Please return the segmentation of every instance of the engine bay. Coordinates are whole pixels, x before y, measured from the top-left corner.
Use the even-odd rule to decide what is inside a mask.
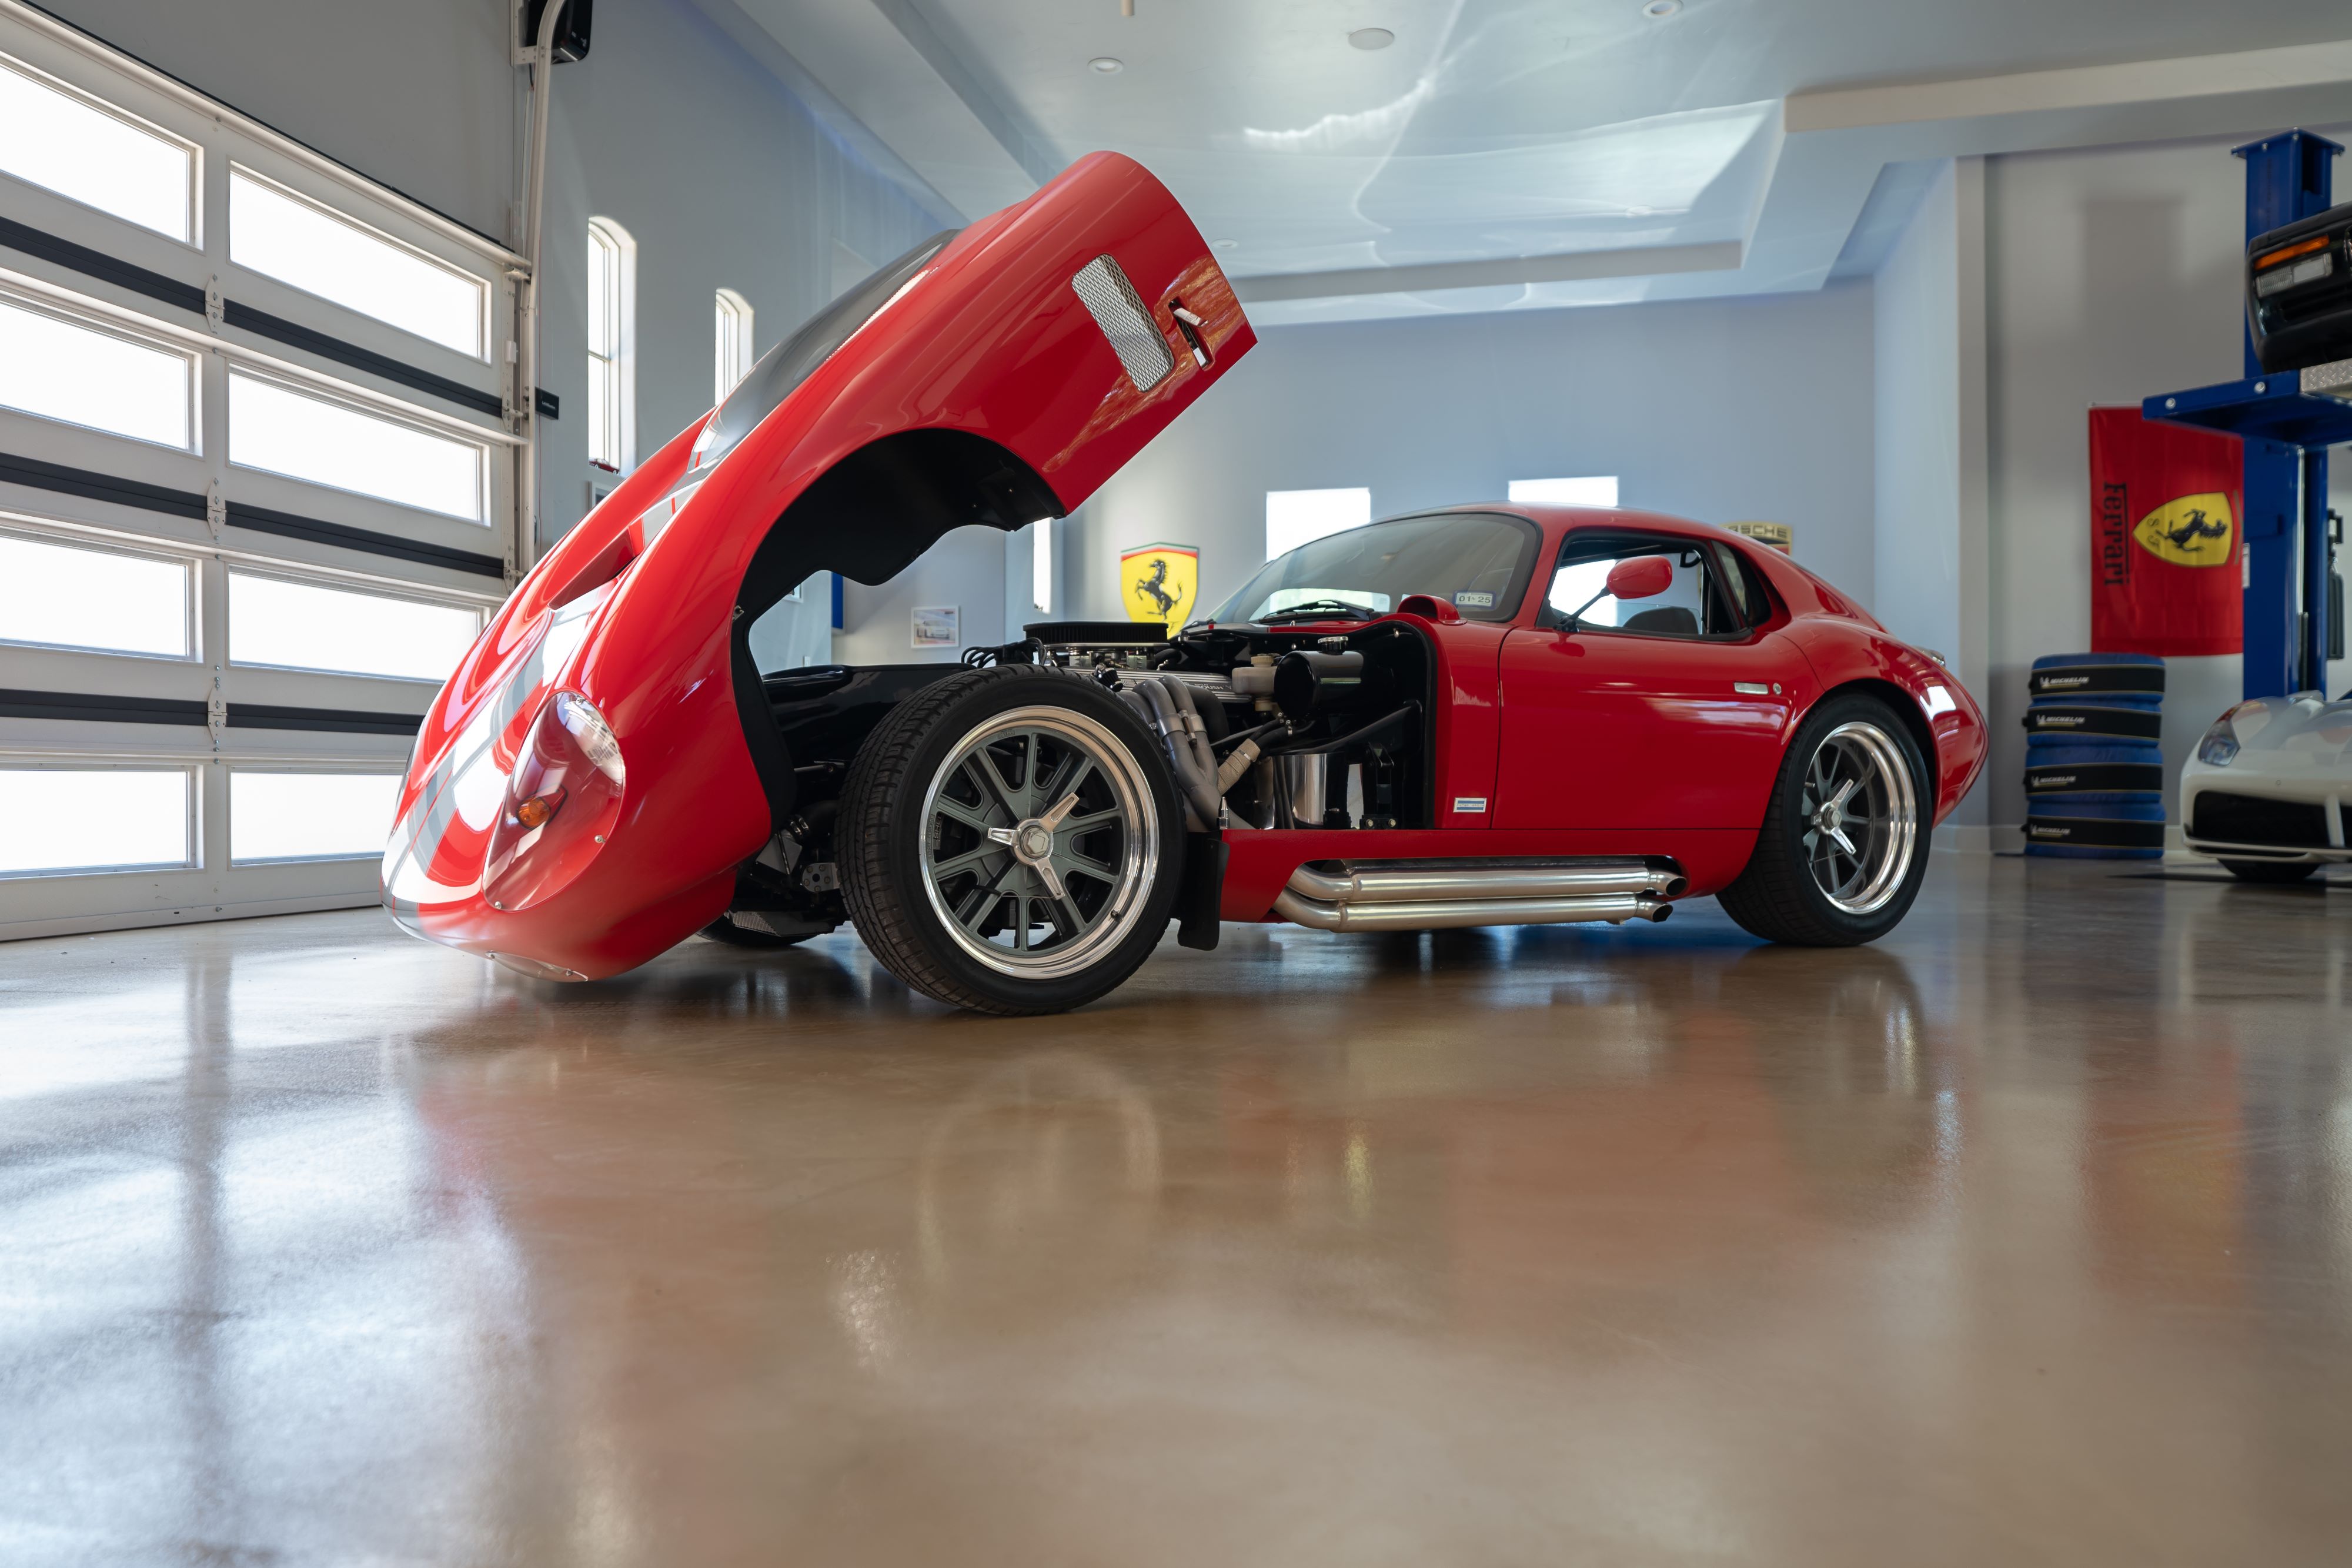
[[[1403,622],[1383,620],[1348,632],[1250,625],[1196,626],[1171,639],[1152,623],[1059,622],[1032,625],[1027,641],[1003,651],[1097,680],[1129,696],[1149,726],[1162,737],[1181,780],[1189,774],[1187,699],[1212,762],[1222,826],[1263,829],[1413,829],[1431,825],[1429,745],[1433,657],[1423,635]],[[1188,789],[1196,827],[1203,808]]]
[[[1189,831],[1425,828],[1434,821],[1431,762],[1434,653],[1424,634],[1406,622],[1382,619],[1346,632],[1257,624],[1195,626],[1172,638],[1156,622],[1068,622],[1031,624],[1020,643],[967,649],[961,664],[828,665],[782,672],[761,677],[794,807],[760,854],[739,869],[737,891],[725,921],[736,932],[788,942],[833,929],[846,919],[835,860],[834,829],[842,786],[860,746],[899,702],[965,668],[1022,664],[1066,673],[1115,693],[1155,737],[1180,789]]]

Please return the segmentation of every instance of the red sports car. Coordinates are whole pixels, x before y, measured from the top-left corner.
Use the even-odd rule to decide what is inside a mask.
[[[424,723],[383,862],[384,902],[405,928],[540,977],[586,980],[628,969],[699,931],[742,945],[783,946],[848,922],[894,974],[944,1002],[1003,1014],[1056,1011],[1098,998],[1138,968],[1173,919],[1187,945],[1213,946],[1221,921],[1285,919],[1333,931],[1664,918],[1675,898],[1713,893],[1747,929],[1776,940],[1831,946],[1872,940],[1901,919],[1925,874],[1927,835],[1970,788],[1985,751],[1980,713],[1951,675],[1790,560],[1718,528],[1642,512],[1481,505],[1401,517],[1316,541],[1268,563],[1210,620],[1182,628],[1066,622],[943,664],[759,670],[748,648],[751,622],[814,571],[880,583],[959,524],[1015,528],[1075,508],[1255,342],[1209,246],[1161,184],[1128,159],[1095,154],[1015,206],[910,251],[771,351],[719,407],[651,458],[533,569],[447,683]]]

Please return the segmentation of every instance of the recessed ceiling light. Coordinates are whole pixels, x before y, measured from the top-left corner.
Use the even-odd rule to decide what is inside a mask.
[[[1394,40],[1394,32],[1381,27],[1364,27],[1349,32],[1347,41],[1357,49],[1370,51],[1388,47]]]
[[[1646,0],[1642,8],[1642,14],[1652,19],[1663,19],[1677,14],[1683,7],[1683,0]]]
[[[1211,240],[1213,248],[1223,251],[1228,251],[1235,247],[1238,242],[1231,237],[1221,237]]]
[[[1108,75],[1118,73],[1123,69],[1123,62],[1116,57],[1097,57],[1088,62],[1091,69],[1097,73]]]

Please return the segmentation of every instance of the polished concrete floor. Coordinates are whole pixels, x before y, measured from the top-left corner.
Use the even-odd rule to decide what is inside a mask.
[[[1213,956],[1169,947],[1109,1001],[1057,1020],[985,1020],[909,998],[846,934],[772,956],[695,941],[625,980],[568,990],[515,979],[356,913],[0,946],[0,1564],[2341,1564],[2352,1553],[2352,884],[2288,891],[2119,876],[2116,867],[1946,857],[1895,940],[1848,953],[1759,948],[1705,903],[1664,926],[1391,937],[1232,927]]]

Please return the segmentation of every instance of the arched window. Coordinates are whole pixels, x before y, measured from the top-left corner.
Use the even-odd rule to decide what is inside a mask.
[[[593,465],[617,473],[634,466],[635,414],[634,391],[635,352],[635,244],[625,229],[609,218],[593,217],[588,231],[588,287],[589,456]]]
[[[715,309],[715,401],[723,401],[748,371],[753,361],[753,308],[744,297],[733,289],[723,287],[717,289]]]

